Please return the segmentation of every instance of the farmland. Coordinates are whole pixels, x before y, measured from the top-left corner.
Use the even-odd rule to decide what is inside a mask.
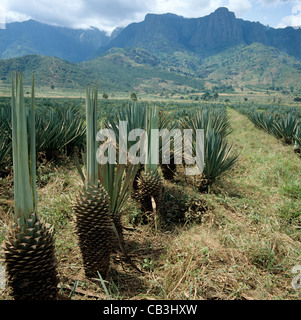
[[[169,14],[147,13],[143,21],[121,20],[130,14],[137,18],[156,4],[112,3],[101,10],[104,1],[62,7],[60,3],[40,5],[14,6],[11,2],[0,6],[0,19],[8,6],[8,21],[0,26],[0,300],[97,300],[97,307],[109,300],[117,301],[158,300],[196,301],[227,300],[301,300],[301,30],[297,21],[298,11],[291,1],[268,1],[249,1],[249,8],[235,5],[242,15],[251,9],[252,22],[236,18],[235,13],[223,7],[204,17],[184,18],[188,4],[193,15],[211,10],[215,5],[211,3],[197,8],[195,2],[170,5]],[[269,21],[269,14],[285,27],[279,29],[252,20],[266,10],[265,24]],[[100,30],[94,23],[111,24],[112,30]],[[24,314],[25,308],[10,308],[10,316],[18,309]],[[38,20],[39,10],[46,11]]]
[[[218,177],[204,189],[200,189],[204,176],[186,176],[183,165],[177,165],[175,176],[170,180],[162,178],[163,169],[157,168],[162,180],[162,205],[158,210],[158,217],[143,223],[143,208],[137,204],[135,197],[130,197],[122,209],[122,220],[125,249],[131,260],[142,273],[135,269],[128,261],[120,248],[112,251],[108,273],[104,282],[87,277],[76,233],[76,216],[73,208],[82,182],[76,163],[80,160],[80,166],[84,166],[85,140],[85,101],[83,93],[82,98],[36,98],[36,123],[41,125],[44,135],[37,131],[37,174],[38,214],[48,223],[54,227],[55,249],[58,262],[59,294],[74,300],[119,299],[226,300],[230,299],[249,300],[300,299],[300,290],[294,290],[291,284],[293,277],[292,268],[300,263],[301,242],[301,162],[300,155],[294,151],[294,141],[298,138],[295,129],[289,143],[281,136],[274,135],[251,122],[250,113],[261,112],[285,117],[287,113],[292,113],[299,122],[300,109],[297,103],[291,106],[251,103],[231,103],[220,100],[216,102],[192,101],[187,95],[184,100],[140,101],[141,105],[153,107],[172,115],[178,126],[189,114],[203,110],[226,112],[230,126],[226,137],[227,143],[239,157],[233,166]],[[2,161],[0,184],[0,242],[4,241],[13,220],[14,203],[13,172],[10,159],[11,149],[7,150]],[[42,125],[42,118],[49,123],[55,119],[66,116],[73,120],[72,125],[68,123],[66,128],[70,129],[70,145],[66,139],[51,139],[46,143],[46,132],[50,129]],[[99,99],[97,111],[99,124],[131,105],[132,101],[121,99]],[[1,291],[1,299],[12,299],[11,291],[7,288]],[[1,98],[1,112],[9,106],[9,98]],[[9,135],[0,147],[7,146],[10,140]],[[25,102],[30,104],[30,97],[25,95]]]

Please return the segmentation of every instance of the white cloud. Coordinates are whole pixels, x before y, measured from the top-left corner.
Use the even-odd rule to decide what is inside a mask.
[[[25,0],[0,0],[1,1],[7,1],[7,22],[28,20],[30,18],[46,23],[69,27],[80,28],[87,28],[92,26],[111,32],[116,26],[125,26],[132,22],[137,22],[142,21],[147,13],[173,13],[187,17],[200,17],[210,14],[219,7],[227,7],[237,15],[251,11],[255,3],[261,3],[266,5],[279,3],[287,0],[151,0],[63,0]],[[291,0],[296,2],[297,0]]]
[[[120,25],[137,20],[141,20],[149,10],[149,2],[145,1],[133,0],[129,1],[123,0],[103,0],[99,1],[95,0],[54,0],[50,1],[46,0],[10,0],[7,4],[7,22],[26,20],[30,18],[46,23],[78,28],[78,27],[87,28],[91,26],[97,27],[101,29],[112,30],[115,26]]]
[[[297,5],[295,5],[292,9],[292,15],[287,16],[283,18],[278,26],[279,28],[283,28],[287,26],[292,26],[296,27],[297,26],[301,26],[301,4]]]
[[[294,2],[298,2],[298,0],[259,0],[260,3],[265,6],[277,6],[281,5],[285,3]]]
[[[6,25],[6,6],[4,6],[4,3],[0,3],[0,29],[5,29]]]
[[[282,18],[280,23],[279,23],[277,27],[282,28],[289,26],[298,27],[300,27],[301,25],[301,0],[292,0],[293,5],[291,11],[291,15],[286,16]]]
[[[229,8],[229,10],[233,11],[238,14],[242,13],[246,11],[249,11],[252,7],[252,6],[251,2],[247,0],[243,1],[239,0],[229,0],[229,3],[227,7]]]
[[[249,0],[243,0],[245,1],[237,0],[185,0],[187,1],[179,0],[153,0],[153,12],[159,13],[163,13],[170,12],[187,17],[201,17],[207,15],[211,13],[220,7],[226,7],[230,10],[235,12],[240,13],[251,8],[251,4]]]

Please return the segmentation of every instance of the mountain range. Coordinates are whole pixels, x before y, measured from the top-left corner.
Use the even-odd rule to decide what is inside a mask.
[[[186,50],[196,53],[203,57],[209,56],[220,52],[228,48],[242,44],[249,45],[256,42],[276,48],[301,60],[301,29],[296,29],[289,27],[282,29],[271,28],[263,25],[258,22],[251,22],[236,18],[234,13],[225,8],[219,8],[214,12],[207,16],[200,18],[186,18],[172,14],[166,14],[160,15],[152,14],[148,14],[143,22],[131,24],[122,31],[119,35],[98,51],[102,51],[112,47],[141,47],[157,54],[162,55],[165,51]]]
[[[50,83],[54,86],[59,85],[64,87],[80,86],[89,81],[97,81],[110,90],[138,89],[142,90],[151,86],[159,90],[165,87],[176,89],[179,84],[199,89],[212,86],[233,86],[246,85],[272,87],[301,87],[301,78],[299,74],[301,69],[301,30],[290,27],[282,29],[271,28],[257,22],[246,21],[236,18],[234,13],[225,8],[219,8],[208,16],[197,18],[186,18],[173,14],[147,14],[142,22],[129,24],[126,28],[118,28],[109,36],[103,31],[94,28],[86,29],[73,29],[47,25],[32,20],[7,24],[6,29],[0,29],[0,84],[8,83],[10,71],[17,68],[26,72],[39,71],[49,80],[42,81],[46,85]],[[173,86],[165,86],[164,81]]]

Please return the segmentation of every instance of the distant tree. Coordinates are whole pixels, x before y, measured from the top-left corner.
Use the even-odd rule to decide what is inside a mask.
[[[53,90],[54,90],[55,86],[53,84],[49,87]]]
[[[218,99],[219,96],[217,92],[216,91],[213,95],[213,99],[216,99],[214,100]]]
[[[136,93],[131,93],[130,97],[132,101],[137,101],[138,98],[137,97]]]
[[[295,97],[293,100],[297,102],[300,102],[301,100],[301,98],[299,97]]]
[[[103,94],[103,98],[105,99],[109,99],[107,98],[109,97],[107,92],[104,92]]]
[[[206,101],[211,99],[211,95],[210,95],[209,91],[206,91],[201,97],[201,99]]]

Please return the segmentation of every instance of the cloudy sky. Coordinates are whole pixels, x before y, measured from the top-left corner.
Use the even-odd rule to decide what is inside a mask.
[[[235,12],[236,16],[245,20],[254,21],[258,21],[266,25],[273,27],[301,26],[301,0],[63,0],[0,0],[0,21],[5,16],[6,22],[21,21],[27,20],[31,18],[41,22],[57,25],[75,28],[87,28],[91,26],[110,32],[117,26],[125,26],[132,22],[137,22],[142,21],[147,13],[165,13],[169,12],[188,17],[201,17],[209,14],[219,7],[227,7],[231,11]]]

